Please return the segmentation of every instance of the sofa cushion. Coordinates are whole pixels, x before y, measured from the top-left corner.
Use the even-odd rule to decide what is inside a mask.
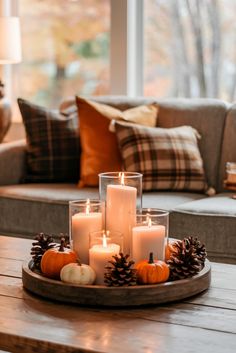
[[[170,211],[176,207],[185,203],[191,202],[192,201],[206,198],[207,196],[203,195],[203,194],[187,192],[176,192],[158,191],[160,192],[154,191],[156,192],[147,192],[143,193],[142,203],[142,207],[145,208],[154,208],[163,209],[169,211]]]
[[[60,232],[68,233],[69,229],[69,210],[68,201],[80,199],[98,199],[98,188],[88,188],[78,189],[76,184],[56,184],[25,184],[0,187],[0,234],[18,235],[24,237],[28,237],[32,238],[37,232],[43,232],[53,234],[59,236]],[[172,193],[164,192],[162,193],[147,193],[143,195],[143,206],[170,209],[184,202],[188,202],[203,197],[199,194],[185,193]]]
[[[93,188],[91,189],[86,188],[79,190],[76,184],[59,183],[45,184],[36,183],[34,184],[24,184],[0,187],[0,234],[18,235],[24,237],[32,237],[39,232],[43,232],[52,234],[59,236],[61,232],[68,234],[69,228],[69,209],[68,202],[73,200],[82,199],[98,199],[98,190]]]
[[[26,154],[27,169],[25,179],[28,182],[39,182],[76,181],[79,177],[79,166],[80,148],[78,130],[78,122],[77,115],[72,114],[60,114],[56,111],[50,110],[31,103],[22,99],[18,99],[18,102],[26,132],[27,141]]]
[[[18,141],[13,141],[6,143],[2,143],[0,146],[0,185],[5,185],[16,184],[21,183],[24,177],[25,173],[25,164],[26,148],[26,144],[25,140],[16,140]]]
[[[196,130],[189,126],[185,126],[167,129],[161,128],[150,128],[132,124],[124,125],[120,122],[116,122],[115,127],[121,153],[123,160],[125,170],[131,172],[139,172],[143,174],[143,190],[182,190],[203,192],[207,191],[208,187],[205,178],[202,159],[198,147],[198,141],[199,136]]]
[[[218,261],[230,261],[236,263],[236,257],[235,253],[236,243],[236,200],[232,199],[232,193],[221,193],[209,198],[202,199],[195,201],[182,204],[175,207],[171,215],[170,222],[170,233],[172,237],[182,238],[189,235],[197,236],[201,241],[205,243],[209,255],[212,259],[217,258]]]
[[[133,122],[152,126],[156,124],[157,110],[156,106],[141,106],[130,109],[123,112],[110,106],[78,97],[76,99],[78,109],[80,128],[80,137],[82,150],[81,154],[80,179],[79,187],[86,186],[98,186],[98,174],[103,172],[116,171],[121,170],[121,158],[116,139],[116,136],[109,129],[110,124],[113,119]]]
[[[236,162],[236,104],[234,104],[229,111],[226,118],[224,133],[223,140],[222,150],[220,164],[219,172],[218,187],[219,190],[223,191],[224,187],[223,188],[224,180],[226,177],[226,163],[229,162]]]

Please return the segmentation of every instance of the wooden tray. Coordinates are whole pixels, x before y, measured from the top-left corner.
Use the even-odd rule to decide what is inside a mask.
[[[210,262],[206,259],[205,266],[201,272],[195,276],[188,279],[152,285],[141,285],[130,287],[110,287],[94,285],[73,285],[64,283],[58,280],[49,279],[37,273],[33,272],[30,268],[30,262],[24,263],[22,269],[22,274],[23,286],[32,293],[57,301],[90,306],[133,306],[165,303],[180,300],[197,294],[205,290],[209,287],[211,278],[211,271]]]

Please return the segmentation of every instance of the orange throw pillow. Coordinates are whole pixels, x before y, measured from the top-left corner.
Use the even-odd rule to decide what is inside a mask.
[[[80,171],[80,178],[79,187],[88,186],[98,186],[98,174],[103,172],[116,171],[120,171],[122,168],[122,161],[118,145],[117,139],[115,134],[108,129],[112,120],[119,120],[128,121],[144,125],[148,125],[149,122],[151,126],[156,125],[156,121],[158,109],[154,104],[132,108],[123,112],[111,106],[88,100],[80,97],[76,97],[76,102],[78,110],[81,148]],[[145,114],[147,118],[145,120]]]

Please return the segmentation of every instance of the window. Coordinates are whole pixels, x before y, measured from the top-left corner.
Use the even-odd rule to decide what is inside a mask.
[[[109,93],[109,44],[110,22],[110,0],[104,0],[50,0],[20,0],[19,12],[21,21],[23,56],[24,60],[17,69],[19,91],[17,95],[26,98],[48,107],[57,107],[62,98],[79,94],[97,95]]]
[[[144,89],[145,95],[152,95],[162,97],[172,96],[181,97],[211,97],[224,99],[232,102],[236,97],[236,52],[235,48],[236,30],[235,14],[236,10],[236,0],[145,0],[144,41],[145,39]]]
[[[235,48],[236,26],[234,15],[236,11],[236,0],[92,0],[19,0],[22,29],[23,62],[15,68],[16,73],[13,78],[13,89],[15,97],[20,96],[48,107],[57,107],[62,98],[79,94],[90,95],[117,94],[140,95],[163,97],[210,97],[219,98],[232,102],[236,97],[236,52]]]

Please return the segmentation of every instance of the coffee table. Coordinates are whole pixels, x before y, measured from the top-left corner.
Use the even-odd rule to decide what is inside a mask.
[[[32,240],[23,239],[0,236],[0,349],[15,352],[96,352],[149,353],[156,352],[165,353],[169,352],[196,353],[202,352],[227,353],[236,352],[236,265],[212,263],[212,283],[209,290],[189,299],[179,302],[166,305],[125,309],[117,308],[107,309],[82,307],[57,303],[35,296],[27,292],[22,287],[21,272],[22,263],[29,257]]]

